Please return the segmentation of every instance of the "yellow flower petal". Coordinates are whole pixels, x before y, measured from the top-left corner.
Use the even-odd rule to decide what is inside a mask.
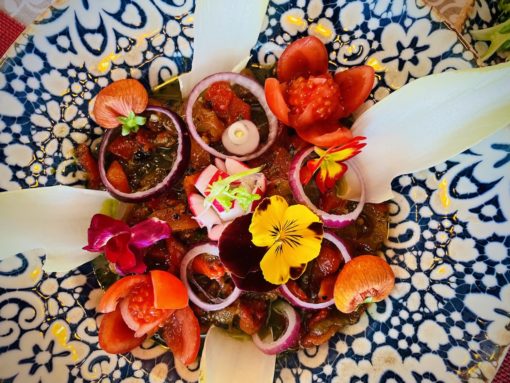
[[[256,246],[263,247],[268,247],[273,245],[278,238],[280,230],[281,224],[283,221],[285,212],[288,207],[286,200],[280,196],[272,196],[272,197],[264,199],[258,206],[253,215],[249,230],[252,235],[252,241]]]
[[[275,244],[267,251],[260,263],[261,268],[264,278],[269,282],[278,285],[285,284],[288,280],[290,276],[290,268],[284,255],[281,248],[280,244]]]
[[[306,235],[300,239],[299,246],[291,248],[287,245],[283,245],[283,253],[287,263],[291,267],[299,267],[303,264],[305,264],[316,258],[320,252],[322,240],[322,234],[320,235],[314,233],[310,230],[310,234]],[[316,225],[320,227],[322,231],[322,225]]]

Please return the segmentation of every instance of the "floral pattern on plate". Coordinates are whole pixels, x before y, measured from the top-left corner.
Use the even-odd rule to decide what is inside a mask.
[[[510,194],[510,131],[506,129],[470,150],[432,169],[394,180],[395,199],[391,203],[390,235],[383,250],[397,277],[397,284],[389,299],[370,308],[357,324],[347,327],[326,345],[278,358],[276,382],[349,382],[359,380],[369,382],[487,382],[495,375],[499,355],[510,340],[510,256]],[[0,67],[0,191],[55,184],[82,185],[85,176],[74,164],[73,149],[79,143],[96,141],[103,131],[88,118],[89,103],[100,88],[115,80],[127,77],[139,78],[149,87],[189,69],[192,52],[192,0],[157,0],[93,2],[82,0],[57,1],[12,47]],[[109,355],[98,348],[95,307],[102,293],[89,264],[69,274],[44,275],[40,269],[45,255],[35,252],[0,261],[0,367],[0,379],[6,382],[46,382],[63,381],[197,381],[198,364],[187,368],[173,361],[171,354],[150,341],[126,356]],[[308,33],[319,37],[328,45],[332,66],[352,66],[367,62],[377,70],[377,84],[364,109],[413,79],[433,73],[474,66],[474,58],[453,32],[439,23],[426,5],[412,1],[384,1],[272,0],[258,43],[254,50],[254,61],[271,65],[287,43]]]

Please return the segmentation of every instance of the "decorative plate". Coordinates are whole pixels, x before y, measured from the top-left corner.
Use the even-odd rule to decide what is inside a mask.
[[[505,347],[510,341],[510,132],[508,128],[470,150],[427,171],[401,177],[394,181],[395,198],[391,203],[390,233],[383,252],[398,277],[392,296],[384,302],[371,306],[358,324],[346,328],[327,345],[278,358],[275,382],[480,382],[492,380]],[[8,190],[58,184],[81,185],[84,177],[74,164],[73,149],[78,143],[94,140],[102,131],[88,117],[88,101],[108,82],[128,76],[141,79],[149,87],[189,69],[192,52],[192,0],[113,0],[109,1],[59,0],[22,35],[0,63],[0,190]],[[34,251],[0,261],[0,380],[5,382],[166,381],[197,381],[197,365],[189,369],[175,362],[169,352],[148,342],[128,356],[109,355],[98,348],[94,308],[101,293],[89,264],[69,274],[44,275],[40,270],[45,255]],[[264,64],[273,63],[285,44],[299,36],[313,33],[329,45],[331,63],[344,67],[366,62],[377,70],[377,84],[367,107],[413,79],[433,73],[475,66],[473,54],[463,46],[455,33],[437,21],[428,7],[412,0],[378,1],[272,0],[259,41],[253,52],[253,59]]]

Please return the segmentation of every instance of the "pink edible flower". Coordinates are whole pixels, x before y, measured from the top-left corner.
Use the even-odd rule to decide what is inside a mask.
[[[146,249],[160,240],[168,238],[171,234],[171,230],[166,222],[155,218],[150,218],[130,227],[123,221],[115,219],[103,214],[97,214],[92,217],[90,226],[88,230],[88,245],[82,249],[92,252],[103,252],[110,263],[115,264],[117,271],[121,274],[139,274],[146,272],[146,266],[144,260]]]

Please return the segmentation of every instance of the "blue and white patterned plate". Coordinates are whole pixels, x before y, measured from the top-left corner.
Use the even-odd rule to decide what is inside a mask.
[[[391,227],[384,253],[398,279],[390,300],[371,306],[358,324],[346,328],[327,345],[277,359],[276,382],[482,382],[492,380],[505,347],[510,343],[510,134],[508,128],[468,151],[428,171],[401,177],[394,181],[395,198],[391,204]],[[97,138],[102,132],[88,117],[88,104],[99,89],[114,80],[128,76],[138,78],[151,87],[189,68],[192,51],[192,0],[112,0],[108,1],[66,0],[57,1],[13,46],[0,64],[0,191],[57,184],[81,185],[84,178],[73,162],[73,147]],[[98,348],[95,307],[101,294],[89,264],[70,274],[42,275],[43,253],[23,254],[0,262],[0,380],[5,382],[166,381],[197,381],[197,365],[189,369],[174,361],[170,353],[148,342],[128,356],[109,355]],[[285,44],[302,35],[315,34],[329,45],[331,64],[349,66],[367,63],[377,70],[377,83],[367,107],[414,78],[448,70],[475,66],[473,56],[462,44],[455,33],[435,20],[428,7],[414,1],[272,0],[259,41],[254,51],[254,60],[264,64],[273,63]]]

